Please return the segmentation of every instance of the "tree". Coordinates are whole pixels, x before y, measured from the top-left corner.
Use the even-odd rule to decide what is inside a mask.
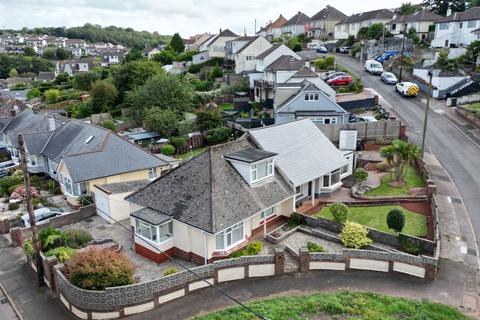
[[[397,182],[403,183],[407,172],[408,166],[410,164],[414,161],[420,158],[420,148],[416,145],[412,143],[409,143],[403,140],[398,139],[393,141],[391,145],[382,148],[381,153],[382,157],[384,157],[390,167],[394,168],[392,174],[394,175],[392,179]]]
[[[158,132],[164,136],[169,137],[177,131],[179,123],[179,118],[176,112],[172,110],[168,109],[164,109],[157,107],[153,107],[145,112],[145,123],[147,128],[154,131]]]
[[[115,131],[116,127],[115,122],[112,120],[109,119],[105,120],[101,123],[102,127],[103,127],[112,131]]]
[[[221,113],[219,109],[207,109],[201,111],[197,113],[197,124],[198,128],[202,131],[206,131],[214,129],[223,126],[223,118]]]
[[[221,67],[217,65],[215,65],[212,70],[210,74],[210,79],[211,81],[215,81],[216,78],[219,78],[223,76],[223,72]]]
[[[16,69],[14,68],[12,68],[9,73],[9,77],[12,78],[17,77],[18,75],[18,73]]]
[[[368,176],[368,171],[362,168],[357,168],[354,173],[355,179],[357,182],[361,184],[363,182],[367,180]]]
[[[161,148],[161,153],[165,155],[170,156],[174,154],[175,154],[175,150],[176,150],[174,146],[169,144],[167,144]]]
[[[365,247],[369,245],[373,242],[368,236],[368,230],[363,226],[359,224],[353,222],[347,221],[344,225],[340,234],[339,235],[340,240],[345,247],[359,249]]]
[[[183,40],[179,34],[180,33],[175,33],[172,38],[170,42],[170,45],[172,48],[176,53],[180,53],[184,51],[185,49],[185,45]]]
[[[166,48],[160,52],[153,55],[152,59],[157,62],[163,65],[170,65],[176,59],[176,55],[174,51],[170,48],[168,47]]]
[[[133,61],[138,60],[144,59],[143,58],[143,56],[142,51],[137,48],[133,48],[132,50],[125,55],[125,62]]]
[[[29,100],[33,99],[37,97],[41,96],[41,91],[37,88],[33,88],[27,92],[27,95],[26,95]]]
[[[54,60],[56,57],[55,51],[51,49],[46,49],[43,54],[42,57],[49,60]]]
[[[69,55],[67,51],[65,49],[61,48],[57,48],[55,54],[58,59],[61,60],[67,59],[67,58]]]
[[[231,131],[228,127],[220,127],[209,131],[206,134],[206,138],[207,142],[209,145],[213,145],[221,143],[228,141],[230,137]]]
[[[386,223],[387,222],[388,229],[392,229],[398,233],[402,232],[403,229],[405,225],[405,216],[403,212],[399,209],[393,209],[388,212]]]
[[[446,15],[449,8],[454,12],[461,12],[465,10],[466,8],[466,1],[464,0],[455,0],[451,1],[447,0],[424,0],[422,4],[425,7],[431,8],[432,11],[438,14],[442,15]]]
[[[123,95],[126,91],[130,91],[137,87],[141,86],[149,79],[153,76],[163,73],[161,65],[154,61],[148,60],[137,60],[135,61],[131,61],[115,67],[111,73],[113,80],[113,82],[119,92],[120,95]]]
[[[182,77],[165,73],[160,73],[147,80],[144,85],[138,87],[129,93],[127,97],[127,105],[134,109],[134,110],[141,111],[155,107],[164,110],[169,109],[178,112],[189,111],[193,105],[193,100],[194,92],[192,86]]]
[[[69,74],[64,72],[57,75],[54,81],[56,84],[60,84],[66,82],[68,82],[70,78]]]
[[[332,214],[336,222],[343,224],[348,220],[349,213],[349,209],[348,208],[345,204],[341,203],[335,203],[330,206],[330,211]]]
[[[368,39],[377,39],[381,38],[385,31],[385,26],[381,23],[374,23],[369,27],[368,34]]]
[[[187,143],[187,139],[184,137],[170,137],[169,139],[171,144],[174,145],[177,155],[179,153],[181,148]]]
[[[95,113],[104,112],[110,110],[113,106],[118,96],[118,92],[116,88],[112,83],[107,80],[98,80],[91,86],[91,99],[92,111]]]
[[[467,59],[466,63],[470,65],[475,64],[480,55],[480,40],[476,40],[472,42],[467,46],[467,50],[465,55],[466,61]]]
[[[417,33],[415,28],[413,27],[411,27],[408,32],[406,36],[406,37],[410,39],[415,43],[413,44],[418,44],[420,42],[420,38]]]
[[[421,6],[412,4],[411,2],[405,2],[404,4],[403,2],[400,8],[401,15],[408,15],[412,14],[418,10],[421,9]]]
[[[57,89],[50,89],[44,92],[45,101],[49,104],[56,103],[58,100],[60,96],[60,91]]]
[[[303,48],[302,44],[297,37],[292,37],[290,38],[289,38],[286,44],[290,49],[296,52],[301,51]]]
[[[90,72],[82,72],[78,73],[73,76],[72,85],[74,89],[88,91],[90,90],[93,83],[101,78],[101,75],[96,72]]]
[[[25,56],[36,56],[36,54],[35,50],[31,47],[25,47],[23,50]]]

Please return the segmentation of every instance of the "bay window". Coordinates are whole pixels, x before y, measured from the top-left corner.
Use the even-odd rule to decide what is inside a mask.
[[[255,164],[251,166],[251,181],[252,183],[260,180],[273,175],[273,160],[268,160],[263,162]]]
[[[330,187],[331,187],[339,183],[340,181],[341,170],[339,169],[329,173],[331,174],[324,175],[323,180],[323,187],[327,188]]]
[[[241,222],[220,232],[215,235],[215,246],[217,250],[225,250],[229,248],[234,246],[244,240],[243,226],[243,222]]]
[[[174,222],[170,221],[159,226],[153,225],[138,219],[135,219],[135,234],[147,240],[157,243],[159,243],[169,239],[169,238],[173,237],[173,223]]]

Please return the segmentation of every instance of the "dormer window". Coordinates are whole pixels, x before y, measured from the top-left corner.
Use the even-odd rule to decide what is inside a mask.
[[[251,185],[266,178],[273,177],[274,173],[274,162],[273,157],[278,154],[252,147],[248,148],[224,155],[224,158],[230,162],[244,179]]]
[[[306,93],[305,96],[305,101],[318,101],[319,99],[319,94],[317,93]]]
[[[271,160],[264,161],[256,164],[252,164],[251,169],[251,182],[253,183],[259,181],[268,177],[273,176],[273,160],[269,159]]]

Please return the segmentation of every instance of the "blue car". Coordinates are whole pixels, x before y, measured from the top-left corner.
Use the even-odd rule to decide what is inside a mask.
[[[328,49],[324,46],[321,46],[317,48],[316,51],[318,53],[328,53]]]

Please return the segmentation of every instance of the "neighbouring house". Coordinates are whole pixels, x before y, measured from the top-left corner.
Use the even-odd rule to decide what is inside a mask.
[[[318,38],[323,39],[330,39],[334,37],[335,29],[335,25],[346,18],[348,17],[343,13],[337,9],[328,5],[318,12],[308,20],[305,22],[304,27],[305,32],[308,37]]]
[[[226,44],[226,55],[227,59],[235,61],[235,73],[237,74],[254,71],[256,68],[256,57],[263,52],[271,48],[272,44],[262,36],[246,36],[244,37],[240,37],[234,40],[228,41]]]
[[[301,34],[305,34],[305,24],[310,18],[305,14],[300,11],[291,18],[281,27],[281,31],[283,36],[291,37],[300,35]]]
[[[446,47],[447,48],[455,48],[468,46],[473,41],[477,40],[479,36],[475,34],[475,30],[480,27],[480,6],[467,9],[463,12],[456,12],[452,14],[451,10],[447,11],[447,16],[435,23],[435,36],[431,43],[431,47],[438,48]]]
[[[300,69],[290,78],[284,83],[289,84],[302,83],[305,81],[312,83],[325,93],[324,94],[328,97],[333,101],[336,101],[336,91],[330,86],[316,73],[310,68],[305,66]]]
[[[36,78],[36,81],[47,82],[55,80],[55,72],[43,72],[41,71]]]
[[[202,34],[198,34],[194,36],[191,36],[186,43],[186,50],[198,51],[201,44],[212,36],[212,35],[208,33],[204,33]]]
[[[316,85],[308,80],[305,80],[299,83],[293,83],[289,82],[277,85],[274,95],[274,112],[275,124],[281,124],[307,118],[311,120],[314,124],[327,124],[348,123],[349,117],[349,113],[339,106],[335,100],[335,95],[329,96]]]
[[[301,59],[300,56],[284,44],[277,43],[271,47],[255,57],[255,71],[262,72],[276,60],[282,56],[291,56],[297,59]]]
[[[72,60],[67,60],[57,61],[56,65],[55,74],[56,75],[60,74],[61,73],[66,73],[70,76],[72,76],[76,73],[81,72],[87,72],[93,70],[94,64],[94,63],[93,59],[70,59]]]
[[[124,57],[124,52],[121,50],[118,50],[114,51],[106,51],[102,52],[101,57],[102,55],[101,66],[104,67],[108,67],[114,65],[119,64],[123,61]]]
[[[141,132],[135,132],[127,133],[124,135],[128,140],[129,141],[136,144],[152,143],[158,140],[161,136],[158,132],[152,131],[145,131]]]
[[[158,48],[154,48],[148,47],[143,50],[143,56],[150,59],[153,58],[154,55],[161,52],[162,50]]]
[[[350,36],[357,37],[359,30],[363,27],[369,27],[373,24],[379,23],[386,24],[394,18],[394,14],[391,10],[387,9],[379,9],[376,10],[354,14],[344,19],[335,25],[334,38],[337,39],[346,39]]]
[[[259,35],[263,36],[266,38],[270,41],[274,39],[281,38],[282,34],[282,28],[288,21],[281,13],[280,15],[275,21],[268,23],[265,27],[260,29],[260,31],[256,33]]]
[[[321,195],[331,193],[342,185],[341,179],[351,174],[353,166],[353,155],[344,156],[310,120],[296,122],[249,131],[238,140],[211,147],[204,153],[189,160],[129,196],[131,223],[137,253],[157,262],[168,260],[164,253],[202,264],[227,257],[232,253],[245,247],[251,238],[260,235],[266,236],[267,226],[281,217],[289,217],[295,210],[295,205],[308,199],[313,201]]]
[[[83,54],[83,50],[82,48],[72,47],[74,48],[69,48],[70,51],[73,58],[81,58]]]
[[[216,35],[213,35],[203,42],[199,47],[199,54],[195,55],[192,59],[194,64],[198,64],[209,60],[212,58],[224,58],[226,54],[226,43],[239,37],[237,35],[228,29],[224,30],[220,30],[220,33]]]
[[[401,15],[397,16],[392,20],[387,23],[387,27],[390,32],[394,35],[399,35],[404,32],[408,32],[412,29],[414,29],[422,41],[428,37],[430,26],[434,24],[444,18],[444,17],[437,14],[426,9],[422,9],[411,14],[404,16]]]

